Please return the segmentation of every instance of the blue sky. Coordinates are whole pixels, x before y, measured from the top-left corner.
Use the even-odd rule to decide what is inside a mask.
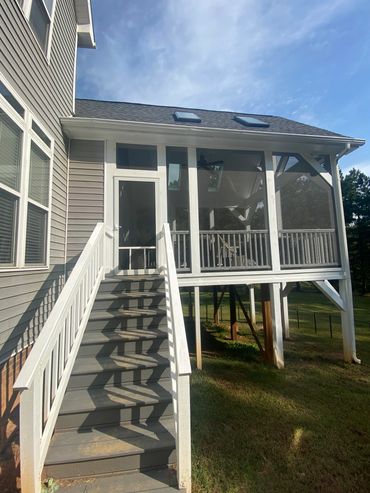
[[[79,50],[77,93],[78,97],[194,107],[279,115],[355,137],[365,138],[369,144],[340,161],[343,170],[356,166],[370,176],[370,0],[106,0],[92,0],[97,50]]]

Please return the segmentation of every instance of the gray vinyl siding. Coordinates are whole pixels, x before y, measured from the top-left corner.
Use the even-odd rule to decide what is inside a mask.
[[[61,131],[60,117],[72,115],[73,108],[75,54],[76,42],[76,22],[74,6],[74,0],[57,0],[51,42],[50,62],[48,63],[33,34],[16,0],[1,0],[0,5],[0,72],[13,87],[35,116],[43,125],[55,140],[53,169],[50,252],[50,271],[16,272],[0,272],[0,362],[7,358],[14,349],[20,349],[37,336],[53,305],[63,285],[65,269],[66,240],[67,190],[67,144]]]
[[[104,221],[104,142],[96,141],[72,140],[70,144],[69,185],[68,228],[67,237],[67,262],[73,263],[81,252],[90,236],[97,222]]]

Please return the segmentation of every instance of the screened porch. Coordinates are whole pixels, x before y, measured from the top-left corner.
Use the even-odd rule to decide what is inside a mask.
[[[327,156],[313,156],[306,159],[297,154],[273,154],[274,187],[276,211],[272,214],[268,212],[269,203],[267,195],[265,153],[240,150],[196,149],[197,171],[195,185],[193,179],[189,190],[189,174],[187,148],[167,148],[167,206],[177,268],[178,272],[188,272],[192,270],[191,252],[195,250],[191,238],[198,243],[195,249],[199,258],[201,272],[267,270],[272,268],[270,232],[272,216],[276,216],[280,269],[335,267],[340,265],[336,228],[335,211],[330,171],[330,163]],[[189,202],[196,200],[198,207],[197,224],[191,224]]]

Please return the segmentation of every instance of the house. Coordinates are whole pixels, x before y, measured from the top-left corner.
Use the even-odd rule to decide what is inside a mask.
[[[198,368],[201,364],[199,287],[208,286],[263,286],[266,315],[266,344],[271,362],[281,369],[284,365],[283,336],[288,333],[287,297],[292,282],[311,281],[342,311],[344,361],[357,362],[350,276],[337,159],[363,145],[364,141],[275,116],[92,100],[74,100],[76,47],[95,47],[89,0],[4,0],[0,7],[0,228],[0,350],[3,388],[9,389],[2,407],[3,422],[8,418],[17,394],[20,399],[20,446],[22,493],[40,492],[42,471],[54,478],[96,477],[94,485],[113,491],[124,484],[125,491],[191,489],[189,377],[191,372],[179,289],[194,289]],[[15,394],[7,383],[15,379]],[[339,282],[337,291],[331,281]]]

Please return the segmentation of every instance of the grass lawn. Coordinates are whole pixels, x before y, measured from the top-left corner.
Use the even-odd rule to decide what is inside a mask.
[[[228,341],[228,331],[221,327],[206,343],[203,372],[193,370],[192,383],[193,493],[244,492],[370,492],[370,298],[355,298],[358,352],[362,365],[345,365],[342,361],[342,343],[340,334],[338,313],[321,294],[305,288],[301,293],[292,292],[289,298],[291,321],[291,340],[285,343],[285,370],[277,370],[264,364],[261,360],[252,339],[247,334],[245,325],[240,324],[241,342],[235,343]],[[332,316],[333,338],[330,338],[328,318],[330,312]],[[314,332],[313,309],[317,315],[318,333]],[[297,326],[296,312],[297,305],[299,310],[299,330]],[[211,297],[204,292],[204,302]],[[203,303],[203,317],[206,310]]]

